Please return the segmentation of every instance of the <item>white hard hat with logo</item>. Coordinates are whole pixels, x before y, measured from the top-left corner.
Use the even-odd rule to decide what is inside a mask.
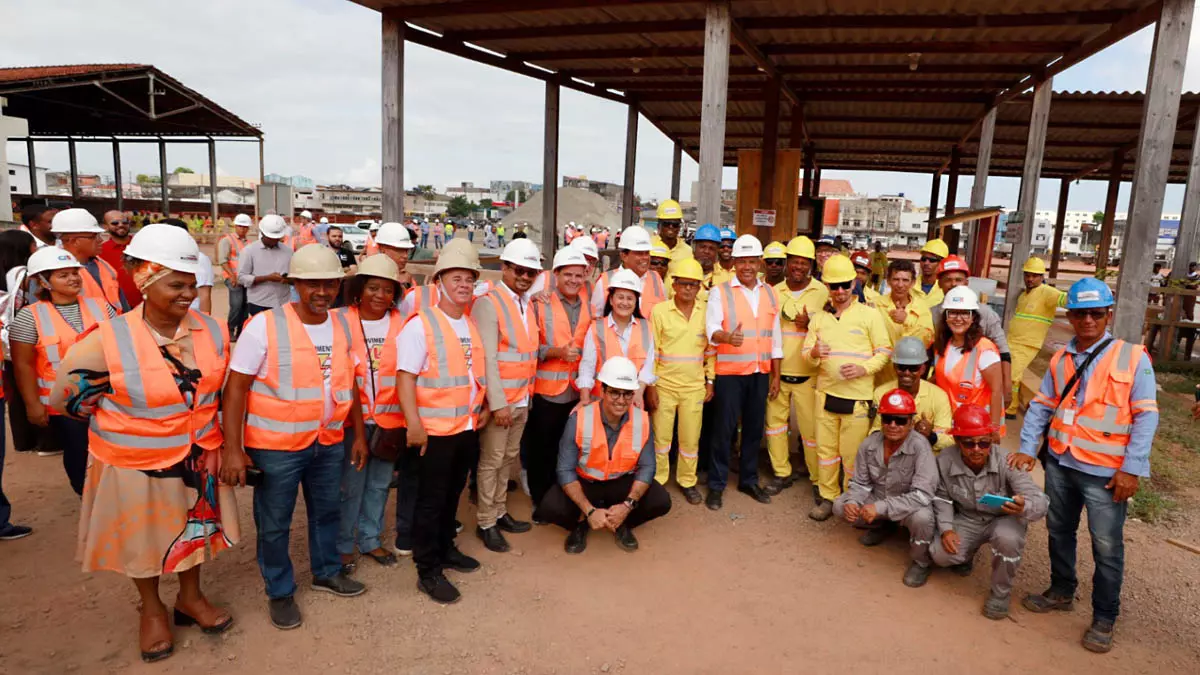
[[[553,260],[553,269],[557,270],[563,267],[576,265],[585,267],[588,263],[584,256],[583,252],[573,247],[568,246],[557,251]]]
[[[763,253],[763,248],[761,243],[755,235],[745,234],[737,238],[733,246],[732,257],[762,257]]]
[[[651,249],[651,237],[646,229],[637,225],[632,225],[624,230],[621,234],[619,249],[634,252],[649,252]]]
[[[599,251],[597,245],[592,237],[588,236],[578,236],[571,241],[570,246],[576,248],[585,255],[595,259],[599,259]]]
[[[260,236],[272,239],[283,239],[287,234],[289,229],[287,223],[281,216],[274,214],[268,214],[261,219],[259,225],[259,230]]]
[[[53,270],[83,267],[70,252],[55,246],[44,246],[32,254],[27,261],[27,274],[32,276]]]
[[[249,227],[253,224],[250,216],[246,214],[239,214],[234,218],[233,225],[236,227]]]
[[[336,254],[330,247],[314,243],[302,247],[292,256],[289,263],[288,276],[289,280],[319,280],[342,279],[344,275],[344,271]]]
[[[541,255],[539,249],[532,241],[526,238],[520,238],[512,241],[505,246],[500,257],[501,261],[527,268],[542,270]]]
[[[70,208],[58,212],[53,216],[51,232],[55,234],[90,233],[103,233],[104,229],[99,226],[96,218],[88,210],[81,208]]]
[[[311,212],[307,210],[303,210],[299,215],[301,216],[299,217],[305,218],[311,220],[313,217]]]
[[[636,391],[639,387],[637,366],[629,359],[622,356],[616,356],[606,360],[602,366],[597,377],[598,381],[612,388],[628,391]]]
[[[946,293],[943,300],[943,310],[971,310],[975,311],[979,310],[979,305],[978,296],[975,291],[967,286],[957,286]]]
[[[160,223],[145,226],[135,234],[124,252],[126,256],[149,262],[157,263],[176,271],[192,274],[199,273],[199,250],[195,241],[185,229]]]
[[[375,239],[377,244],[391,246],[403,249],[410,249],[414,248],[409,230],[403,224],[395,222],[389,222],[382,225]]]
[[[632,270],[622,268],[616,271],[612,276],[609,283],[609,290],[616,289],[625,289],[640,294],[642,290],[642,282]]]

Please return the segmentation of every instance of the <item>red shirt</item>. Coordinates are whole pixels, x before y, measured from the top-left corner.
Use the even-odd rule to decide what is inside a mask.
[[[110,239],[106,239],[100,246],[99,257],[111,265],[117,271],[119,284],[131,309],[141,304],[143,297],[131,276],[124,268],[123,253],[127,245]]]

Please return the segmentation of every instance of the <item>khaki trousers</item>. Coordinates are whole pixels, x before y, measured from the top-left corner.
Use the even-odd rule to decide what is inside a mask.
[[[510,405],[512,424],[506,428],[501,427],[492,419],[480,434],[480,457],[477,472],[478,503],[477,508],[477,522],[480,527],[486,529],[495,525],[497,520],[507,513],[507,484],[519,459],[521,438],[528,418],[528,405],[513,409]]]

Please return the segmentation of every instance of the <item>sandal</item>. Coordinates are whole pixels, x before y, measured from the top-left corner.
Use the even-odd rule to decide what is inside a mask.
[[[395,567],[398,563],[398,559],[395,554],[382,548],[364,554],[380,565],[386,567]],[[385,551],[382,555],[377,554],[376,551]]]
[[[152,663],[165,659],[173,654],[174,644],[166,612],[150,614],[141,613],[139,623],[139,643],[142,660],[147,663]],[[165,648],[153,649],[165,644]]]
[[[202,598],[203,605],[198,612],[190,608],[182,608],[177,597],[173,614],[174,624],[182,627],[198,625],[205,634],[213,635],[225,632],[233,625],[233,617],[229,614],[210,604],[207,600]]]

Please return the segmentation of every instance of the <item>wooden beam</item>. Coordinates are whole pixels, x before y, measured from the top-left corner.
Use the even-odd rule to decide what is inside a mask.
[[[1197,124],[1193,137],[1193,147],[1184,197],[1182,213],[1176,243],[1176,248],[1170,276],[1173,279],[1184,279],[1187,274],[1187,264],[1196,261],[1200,250],[1200,123]]]
[[[70,195],[73,199],[77,199],[80,195],[79,184],[79,179],[77,163],[77,154],[76,143],[74,139],[67,140],[69,160],[69,182],[70,180],[69,191]],[[165,179],[163,183],[165,189]]]
[[[926,42],[915,41],[911,42],[821,42],[770,44],[758,47],[763,55],[832,55],[925,53],[938,54],[1060,54],[1075,46],[1075,42],[1065,41],[932,41]],[[682,46],[650,47],[580,48],[560,50],[514,51],[506,55],[513,61],[529,61],[543,63],[578,60],[592,61],[640,58],[691,58],[703,56],[703,47]]]
[[[814,156],[814,151],[811,144],[807,144],[803,147],[802,158],[803,165],[802,186],[802,196],[810,199],[813,195],[813,188]]]
[[[215,140],[209,137],[207,146],[208,152],[210,200],[210,216],[212,226],[216,232],[219,215],[219,209],[217,171],[217,161]]]
[[[1060,182],[1060,188],[1057,207],[1053,242],[1050,259],[1049,277],[1056,279],[1058,275],[1062,246],[1062,240],[1064,233],[1070,186],[1070,178],[1062,178]]]
[[[399,20],[460,16],[501,14],[596,8],[603,8],[633,5],[649,5],[688,4],[695,0],[466,0],[458,3],[436,2],[396,6],[387,8],[384,13]]]
[[[945,216],[952,216],[956,211],[956,206],[958,183],[961,161],[961,148],[958,146],[954,146],[951,151],[951,161],[949,169],[946,204],[944,211]]]
[[[166,217],[170,216],[169,200],[169,192],[167,182],[167,167],[166,144],[162,138],[158,138],[158,142],[160,177],[160,191],[162,216]]]
[[[778,77],[771,77],[766,82],[763,90],[765,117],[762,136],[762,155],[760,163],[758,209],[774,209],[774,190],[776,175],[776,165],[778,146],[778,127],[780,107],[781,83]],[[759,227],[756,233],[759,239],[764,245],[772,240],[772,227]]]
[[[1109,165],[1108,159],[1087,165],[1071,176],[1074,179],[1081,179],[1088,175]],[[1200,119],[1200,109],[1192,109],[1180,114],[1178,118],[1178,126],[1182,126],[1193,122]],[[1138,141],[1135,139],[1116,148],[1123,156],[1127,156],[1135,150],[1138,146]],[[1188,149],[1182,144],[1172,144],[1172,149]]]
[[[35,147],[35,143],[32,137],[25,138],[27,152],[28,170],[30,185],[30,197],[39,197],[39,191],[37,177],[37,169]]]
[[[625,146],[625,160],[622,202],[622,229],[634,224],[636,163],[639,113],[636,104],[630,102],[628,106],[626,139]]]
[[[938,207],[940,195],[941,179],[941,171],[933,172],[931,184],[931,191],[929,203],[929,213],[927,225],[927,240],[934,239],[939,236],[936,228],[934,224],[938,216]]]
[[[1041,177],[1044,154],[1044,147],[1052,94],[1052,79],[1048,79],[1036,86],[1029,127],[1029,135],[1025,154],[1018,207],[1021,218],[1014,224],[1010,215],[1009,230],[1015,232],[1011,260],[1015,262],[1009,268],[1005,300],[1004,325],[1009,326],[1022,283],[1021,265],[1015,264],[1029,258],[1034,227],[1034,218],[1037,208],[1038,185]]]
[[[802,149],[805,143],[804,134],[806,127],[806,116],[803,105],[792,105],[790,122],[789,123],[789,148],[794,149]]]
[[[406,29],[404,22],[384,15],[382,22],[382,110],[382,214],[384,222],[399,222],[403,220],[405,191],[404,181],[404,56]]]
[[[558,238],[557,215],[559,141],[560,85],[555,82],[546,82],[545,90],[544,134],[541,249],[546,260],[552,261],[557,247]]]
[[[683,146],[681,142],[676,140],[674,144],[672,169],[670,191],[671,199],[679,201],[681,189],[681,175],[683,151]]]
[[[942,80],[920,79],[807,79],[787,78],[785,84],[806,90],[811,89],[833,90],[858,89],[862,88],[905,90],[912,89],[975,90],[982,89],[991,91],[1005,84],[999,80]],[[634,79],[618,83],[612,83],[612,87],[627,91],[663,90],[678,91],[698,90],[699,79],[660,81]],[[743,86],[748,83],[739,80],[738,85]]]
[[[120,143],[116,140],[112,140],[112,149],[114,172],[114,181],[116,209],[124,212],[124,202],[122,184],[122,169],[120,153]],[[36,175],[32,184],[32,194],[36,196],[37,192],[36,179]],[[29,161],[32,169],[35,165],[32,154],[30,154]]]
[[[907,63],[891,64],[815,65],[778,65],[778,71],[785,75],[799,75],[812,74],[828,76],[837,75],[932,75],[936,74],[951,75],[1011,75],[1027,73],[1029,67],[1021,64],[966,64],[956,65],[934,64],[921,64],[916,72],[912,71]],[[639,68],[635,73],[630,64],[614,64],[608,67],[588,67],[569,70],[571,75],[591,80],[654,78],[671,77],[700,77],[701,67],[694,66]],[[731,66],[730,77],[753,76],[761,77],[763,73],[755,66]]]
[[[974,182],[973,182],[969,208],[974,211],[985,207],[986,195],[997,114],[997,110],[993,108],[985,118],[980,134],[978,154],[976,160]],[[976,239],[979,233],[979,221],[973,221],[964,225],[970,244],[967,250],[967,258],[968,266],[979,271],[977,262],[974,258],[973,252],[977,250]]]
[[[1111,242],[1115,221],[1115,217],[1120,187],[1123,178],[1124,158],[1124,152],[1114,151],[1110,163],[1110,167],[1104,212],[1097,252],[1097,270],[1107,270],[1110,254]]]
[[[877,124],[892,125],[901,122],[910,125],[968,125],[972,123],[972,118],[964,117],[910,117],[898,118],[893,115],[882,116],[862,115],[831,115],[813,114],[806,117],[810,124],[828,123],[849,124]],[[1078,129],[1087,130],[1138,131],[1138,125],[1121,122],[1084,122],[1072,123],[1054,122],[1053,130]],[[698,117],[693,115],[665,115],[658,119],[665,124],[674,124],[698,121]],[[726,118],[730,122],[762,122],[762,117],[758,115],[733,115]],[[1017,120],[997,120],[996,126],[1001,127],[1025,129],[1028,122]],[[960,141],[967,143],[971,139],[951,138],[944,138],[949,143]]]
[[[800,105],[801,101],[794,89],[783,80],[776,64],[759,49],[746,30],[740,26],[735,19],[731,24],[732,40],[769,78],[779,82],[777,88],[789,101],[791,105],[796,106]],[[811,140],[807,130],[802,121],[802,133],[806,141]],[[776,125],[778,115],[776,114]]]
[[[1171,148],[1177,129],[1181,92],[1194,10],[1194,0],[1165,0],[1158,18],[1150,61],[1137,158],[1134,173],[1117,290],[1121,302],[1116,306],[1111,328],[1114,337],[1137,344],[1141,342],[1148,303],[1147,281],[1151,275],[1171,157]]]
[[[802,101],[858,102],[875,103],[957,103],[985,105],[992,98],[987,94],[978,93],[934,92],[870,92],[848,91],[805,91],[799,96]],[[699,102],[701,98],[698,92],[652,92],[639,93],[638,99],[645,102],[666,101],[678,103]],[[756,102],[761,100],[761,89],[756,87],[752,89],[734,88],[729,93],[729,101],[752,101]]]
[[[725,128],[725,118],[728,98],[728,73],[732,34],[731,6],[728,0],[716,0],[706,3],[706,23],[704,47],[704,80],[701,116],[701,144],[700,148],[698,222],[702,224],[711,223],[720,227],[721,219],[721,193],[724,162]]]

